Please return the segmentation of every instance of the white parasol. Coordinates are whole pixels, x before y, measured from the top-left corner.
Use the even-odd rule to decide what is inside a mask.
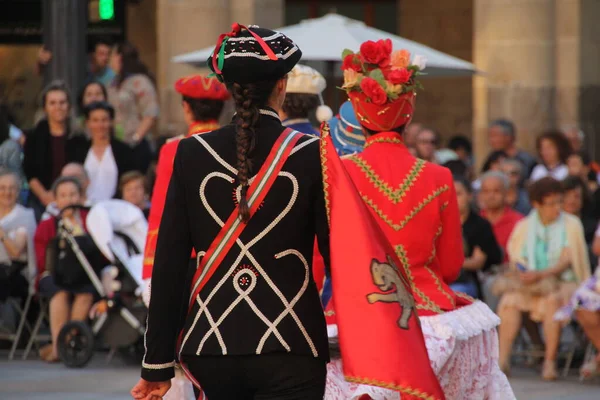
[[[411,54],[424,56],[427,60],[427,67],[425,71],[429,76],[467,76],[477,73],[475,66],[468,62],[407,39],[370,27],[359,21],[347,18],[337,14],[331,13],[319,18],[304,20],[298,24],[276,29],[295,41],[303,52],[302,61],[315,61],[340,62],[342,51],[348,49],[355,51],[359,50],[360,44],[368,40],[392,39],[394,49],[407,49]],[[172,61],[178,63],[188,63],[199,67],[206,66],[206,61],[213,51],[215,47],[211,47],[174,57]]]

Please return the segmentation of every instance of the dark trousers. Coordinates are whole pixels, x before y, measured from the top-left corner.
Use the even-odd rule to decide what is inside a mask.
[[[284,353],[244,356],[215,356],[183,357],[190,372],[200,384],[206,396],[210,400],[322,400],[325,392],[326,374],[326,361],[308,356],[303,356]]]

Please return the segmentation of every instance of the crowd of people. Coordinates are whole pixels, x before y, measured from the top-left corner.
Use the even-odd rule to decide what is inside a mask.
[[[517,127],[506,118],[491,122],[488,132],[489,153],[481,163],[477,163],[469,137],[460,134],[450,138],[444,148],[439,130],[413,120],[403,127],[403,143],[411,154],[424,162],[447,168],[451,174],[462,228],[464,259],[458,276],[447,283],[452,290],[485,302],[499,317],[499,366],[508,376],[513,345],[523,327],[532,345],[545,348],[542,376],[544,380],[557,380],[557,357],[564,320],[575,317],[596,348],[600,350],[600,296],[594,273],[600,251],[600,167],[584,149],[585,134],[575,127],[541,133],[536,140],[536,155],[517,147]],[[165,145],[160,152],[153,140],[153,130],[160,112],[153,77],[140,59],[136,48],[127,42],[114,46],[99,40],[90,58],[89,78],[75,100],[63,82],[53,81],[41,91],[41,113],[33,129],[23,131],[16,126],[8,109],[0,103],[0,300],[26,296],[34,290],[49,298],[52,342],[39,353],[49,363],[59,359],[55,342],[60,329],[68,320],[87,320],[95,292],[91,285],[72,291],[59,287],[46,269],[46,247],[56,235],[57,218],[68,223],[77,234],[86,232],[86,211],[69,209],[71,205],[87,206],[117,197],[137,206],[149,220],[150,226],[144,261],[144,279],[151,276],[158,231],[178,142]],[[231,93],[242,122],[237,129],[231,124],[231,135],[238,145],[235,166],[241,189],[232,193],[236,204],[244,204],[249,184],[248,150],[254,151],[253,126],[260,120],[265,124],[283,125],[317,137],[320,132],[311,125],[311,120],[329,121],[336,150],[346,160],[371,144],[362,136],[383,138],[366,129],[364,121],[357,118],[351,102],[345,102],[334,118],[322,104],[321,92],[325,89],[325,79],[311,67],[289,65],[287,91],[278,89],[279,82],[265,88],[234,84],[222,85],[213,78],[197,77],[178,81],[176,88],[182,95],[182,106],[190,129],[185,137],[217,129],[219,117]],[[586,377],[597,374],[600,356],[581,367]],[[271,111],[274,93],[285,96],[277,113]],[[163,175],[151,182],[152,163],[157,159]],[[196,257],[186,248],[181,250],[186,262],[196,265]],[[40,71],[51,58],[51,54],[40,54]],[[247,108],[248,101],[261,98],[262,107]],[[174,210],[168,211],[173,220],[184,218]],[[322,298],[329,296],[326,282]],[[211,147],[198,138],[207,150]],[[396,136],[384,140],[394,142]]]

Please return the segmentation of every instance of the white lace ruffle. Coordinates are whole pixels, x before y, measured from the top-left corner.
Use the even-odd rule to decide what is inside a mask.
[[[434,336],[443,339],[454,338],[458,340],[466,340],[471,337],[476,336],[484,332],[497,327],[500,323],[500,318],[483,302],[478,300],[470,305],[462,307],[453,311],[442,314],[431,316],[420,317],[422,331],[425,336]]]
[[[498,341],[495,327],[499,324],[500,320],[484,303],[477,301],[472,304],[445,314],[420,318],[424,338],[432,368],[438,378],[447,400],[512,400],[516,398],[506,377],[501,371],[498,364]],[[345,382],[341,360],[335,358],[328,366],[328,371],[325,400],[338,400],[359,399],[361,395],[367,394],[374,400],[396,400],[401,397],[397,392],[366,385],[361,385]]]

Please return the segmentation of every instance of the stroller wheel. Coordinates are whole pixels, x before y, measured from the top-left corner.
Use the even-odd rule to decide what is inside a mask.
[[[59,356],[66,366],[72,368],[79,368],[83,367],[89,362],[93,355],[94,347],[94,335],[91,329],[86,323],[79,321],[69,321],[61,330],[58,337],[58,350]]]

